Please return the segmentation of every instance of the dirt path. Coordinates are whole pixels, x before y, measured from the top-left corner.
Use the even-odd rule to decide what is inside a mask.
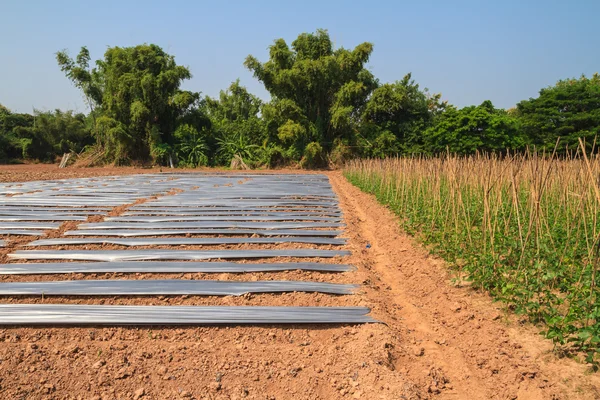
[[[332,281],[343,283],[362,283],[364,289],[356,296],[339,296],[299,293],[234,297],[162,296],[158,298],[62,298],[44,299],[16,298],[0,299],[2,303],[29,302],[181,305],[354,305],[371,307],[373,316],[385,323],[353,326],[292,326],[172,328],[0,328],[0,398],[15,399],[433,399],[535,399],[600,398],[598,376],[585,374],[586,368],[569,360],[558,360],[550,353],[551,345],[530,328],[524,327],[504,315],[488,298],[469,289],[452,286],[443,263],[431,257],[411,239],[400,232],[394,216],[374,200],[351,185],[337,172],[328,173],[344,213],[350,258],[333,261],[357,265],[358,271],[340,274],[303,273],[296,271],[272,274],[162,274],[160,278],[244,280],[273,279]],[[151,279],[147,274],[102,274],[99,278]],[[6,277],[2,280],[45,280],[49,277]],[[66,274],[52,279],[70,279]],[[79,274],[76,279],[91,279]],[[122,174],[113,168],[110,174]]]

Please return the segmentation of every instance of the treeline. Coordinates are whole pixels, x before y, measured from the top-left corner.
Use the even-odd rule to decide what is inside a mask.
[[[592,146],[600,130],[600,75],[563,80],[554,86],[542,89],[538,98],[521,101],[513,110],[497,109],[490,101],[459,109],[419,86],[409,74],[394,83],[381,83],[365,66],[374,49],[372,43],[363,43],[352,49],[334,48],[327,31],[300,34],[289,46],[282,38],[277,40],[269,47],[269,59],[263,62],[250,55],[243,63],[265,87],[272,97],[267,103],[250,93],[236,81],[216,99],[181,89],[181,84],[192,76],[190,69],[176,64],[174,57],[155,45],[110,48],[92,67],[88,50],[84,46],[74,60],[64,50],[56,55],[59,67],[81,92],[89,108],[88,115],[60,111],[18,115],[0,106],[0,160],[6,161],[22,159],[52,161],[66,152],[93,152],[102,154],[102,161],[115,164],[144,163],[174,164],[187,167],[229,165],[234,161],[250,167],[296,165],[310,168],[338,164],[352,157],[382,158],[390,155],[453,153],[465,155],[480,151],[497,152],[520,151],[530,147],[552,150],[560,137],[559,152],[576,149],[580,137]]]

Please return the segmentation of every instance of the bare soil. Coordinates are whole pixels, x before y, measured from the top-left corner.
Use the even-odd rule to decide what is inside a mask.
[[[97,327],[75,328],[49,327],[15,327],[0,329],[0,399],[405,399],[600,399],[600,380],[597,374],[590,373],[585,365],[554,355],[551,343],[540,336],[537,328],[522,323],[484,295],[465,285],[454,285],[444,262],[432,256],[398,228],[397,217],[366,194],[349,184],[339,172],[326,172],[339,198],[347,227],[343,236],[349,239],[347,246],[321,246],[317,248],[349,249],[353,256],[321,261],[354,264],[359,270],[340,274],[296,271],[252,274],[115,274],[0,277],[0,281],[125,278],[130,279],[223,279],[248,280],[279,279],[308,280],[363,284],[359,294],[351,296],[297,293],[215,297],[194,296],[63,298],[1,297],[0,303],[37,303],[175,305],[355,305],[372,307],[372,315],[384,323],[350,326],[241,326],[219,327]],[[160,170],[127,168],[58,169],[53,166],[0,166],[0,181],[15,181],[156,172]],[[0,249],[0,260],[6,262],[6,254],[35,238],[11,238],[10,248]],[[297,244],[256,246],[256,248],[303,248]],[[121,249],[121,246],[88,246],[92,248]],[[252,246],[210,246],[214,248],[248,248]],[[73,228],[72,222],[58,231]]]

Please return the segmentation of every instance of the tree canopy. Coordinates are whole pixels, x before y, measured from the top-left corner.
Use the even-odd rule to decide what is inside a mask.
[[[561,80],[554,86],[542,89],[539,93],[539,97],[521,101],[517,106],[517,110],[522,131],[530,140],[533,145],[545,149],[553,149],[558,138],[561,138],[563,146],[571,149],[578,148],[578,138],[584,138],[591,144],[600,133],[600,76],[597,72],[590,79],[583,76],[578,79]]]
[[[408,73],[401,81],[382,85],[374,90],[366,105],[363,114],[364,135],[372,140],[370,152],[372,156],[379,157],[395,153],[409,154],[414,153],[420,153],[425,150],[423,138],[424,131],[434,122],[434,118],[444,110],[446,104],[440,101],[441,94],[431,95],[426,91],[422,91],[412,78],[412,74]]]
[[[108,156],[114,160],[123,161],[128,159],[145,160],[158,155],[164,144],[172,144],[179,117],[183,116],[199,99],[200,94],[180,90],[181,83],[192,76],[187,68],[176,64],[174,57],[163,51],[159,46],[146,44],[133,47],[112,47],[105,52],[104,59],[96,61],[96,67],[89,69],[90,54],[86,48],[82,48],[76,60],[72,60],[64,51],[57,53],[57,61],[65,73],[83,93],[93,111],[97,111],[94,133],[99,144],[105,148]]]
[[[448,152],[464,155],[472,154],[477,151],[492,152],[504,152],[508,150],[522,150],[526,144],[526,140],[519,132],[517,119],[502,109],[496,109],[489,99],[478,106],[471,106],[460,109],[449,107],[439,118],[436,124],[427,129],[424,134],[425,138],[425,148],[432,153]]]
[[[252,56],[246,58],[245,65],[265,86],[273,100],[263,113],[270,129],[269,138],[285,147],[291,159],[296,159],[304,155],[304,151],[310,143],[318,143],[309,147],[314,150],[321,148],[328,150],[332,148],[336,138],[353,136],[352,127],[353,120],[358,118],[357,110],[365,104],[371,91],[377,86],[377,80],[365,67],[373,50],[373,45],[367,42],[360,44],[351,50],[341,48],[335,49],[327,31],[319,30],[314,33],[302,33],[290,46],[282,39],[277,39],[269,49],[269,60],[262,63]]]
[[[420,86],[410,72],[394,82],[380,82],[367,67],[375,45],[366,41],[348,49],[335,46],[326,29],[310,33],[302,33],[289,44],[283,39],[276,39],[269,47],[269,59],[261,61],[249,54],[243,63],[270,94],[270,99],[260,99],[235,80],[214,99],[182,88],[182,84],[192,77],[190,69],[176,63],[174,57],[155,44],[108,48],[101,59],[94,62],[86,46],[72,59],[65,50],[55,54],[58,65],[68,79],[80,90],[89,110],[87,115],[66,111],[15,113],[0,105],[0,162],[8,162],[21,159],[52,162],[64,153],[88,151],[104,155],[103,162],[122,164],[131,162],[173,164],[187,167],[229,165],[236,159],[251,167],[299,166],[308,168],[339,164],[352,157],[382,157],[416,154],[434,154],[447,151],[465,155],[480,151],[492,152],[521,151],[532,147],[551,151],[560,137],[559,152],[576,149],[580,137],[586,141],[591,152],[600,131],[600,76],[566,79],[541,90],[538,97],[521,101],[511,110],[496,109],[491,102],[458,108]]]
[[[93,142],[86,116],[80,113],[76,114],[71,111],[56,110],[52,112],[44,112],[35,110],[33,115],[14,113],[0,105],[0,161],[5,162],[18,159],[28,159],[42,161],[52,161],[61,154],[68,152],[80,152],[86,146]]]

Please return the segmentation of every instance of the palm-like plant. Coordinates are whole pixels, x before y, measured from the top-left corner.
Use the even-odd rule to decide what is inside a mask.
[[[178,158],[186,165],[194,167],[201,165],[206,165],[208,162],[208,152],[209,148],[205,139],[205,135],[200,134],[196,129],[188,125],[184,125],[177,129],[175,136],[181,141],[176,147],[176,153]]]
[[[240,132],[235,132],[237,133],[227,135],[226,134],[217,139],[218,147],[217,154],[223,159],[229,161],[236,155],[245,160],[252,160],[255,156],[256,150],[260,148],[257,144],[252,144],[248,141],[247,136]]]
[[[199,136],[195,136],[188,139],[188,140],[180,144],[179,147],[178,157],[181,157],[187,165],[195,166],[207,164],[208,158],[206,154],[208,149],[208,147],[203,138]]]

